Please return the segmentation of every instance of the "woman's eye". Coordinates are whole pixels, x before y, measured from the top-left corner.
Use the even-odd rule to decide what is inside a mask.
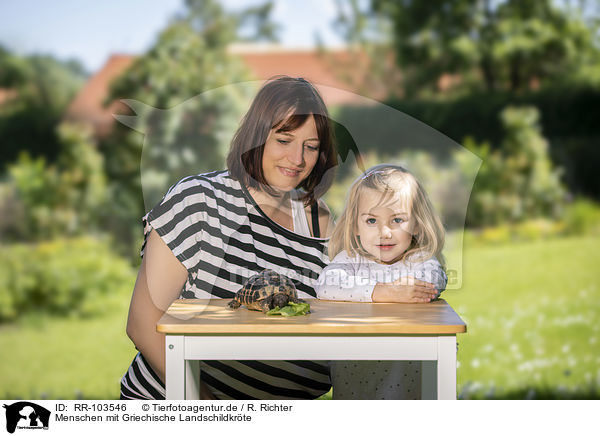
[[[306,145],[307,148],[312,151],[318,151],[319,147],[318,146]]]
[[[376,223],[376,219],[372,218],[369,218],[366,220],[367,224],[374,224]]]
[[[279,139],[278,142],[282,144],[287,144],[291,141],[286,141],[286,140]]]

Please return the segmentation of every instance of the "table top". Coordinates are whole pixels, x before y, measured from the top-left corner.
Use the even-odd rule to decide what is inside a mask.
[[[466,325],[446,301],[442,299],[426,304],[381,303],[363,303],[328,301],[309,299],[311,313],[303,316],[285,317],[280,315],[268,316],[261,312],[248,310],[243,306],[235,310],[227,307],[228,299],[177,299],[170,307],[157,324],[157,331],[169,334],[242,334],[264,335],[277,334],[353,334],[453,334],[466,332]]]

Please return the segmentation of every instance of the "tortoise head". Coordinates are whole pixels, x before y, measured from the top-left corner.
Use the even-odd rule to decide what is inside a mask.
[[[279,292],[273,295],[272,304],[272,308],[276,307],[277,306],[281,308],[287,305],[289,301],[289,297],[287,294]]]

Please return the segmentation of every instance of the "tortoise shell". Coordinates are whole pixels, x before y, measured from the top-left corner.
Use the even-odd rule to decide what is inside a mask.
[[[276,306],[283,307],[290,301],[295,302],[303,302],[298,299],[297,291],[294,284],[291,279],[270,269],[266,269],[261,272],[248,278],[241,289],[237,292],[233,299],[229,304],[229,307],[236,309],[242,305],[251,310],[257,310],[266,312]]]

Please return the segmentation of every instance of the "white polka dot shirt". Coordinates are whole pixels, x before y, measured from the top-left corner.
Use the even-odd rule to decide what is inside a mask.
[[[439,293],[445,289],[447,281],[446,275],[437,259],[433,257],[425,261],[415,262],[402,261],[390,265],[382,264],[360,257],[350,257],[346,251],[341,251],[322,271],[315,289],[318,299],[360,302],[372,302],[372,296],[374,288],[377,283],[390,283],[405,277],[411,277],[426,282],[434,284]]]

